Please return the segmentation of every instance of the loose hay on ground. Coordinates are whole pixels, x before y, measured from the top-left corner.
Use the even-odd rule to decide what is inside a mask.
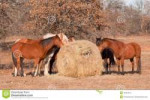
[[[72,77],[82,77],[86,76],[101,75],[102,73],[102,59],[101,59],[99,51],[96,45],[91,42],[84,40],[79,40],[81,41],[77,41],[73,42],[66,46],[63,46],[60,50],[57,56],[56,66],[58,70],[58,74],[60,75]]]

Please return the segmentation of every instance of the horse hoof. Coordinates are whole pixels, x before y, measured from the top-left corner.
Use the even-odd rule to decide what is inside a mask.
[[[34,73],[30,74],[33,76],[31,77],[34,77]]]
[[[32,77],[35,77],[35,75],[32,75]]]
[[[141,74],[141,71],[137,71],[138,74]]]
[[[31,73],[32,77],[35,77],[35,72],[33,72]]]
[[[15,75],[18,76],[20,76],[20,74]]]
[[[27,75],[25,73],[21,75],[21,77],[25,77]]]
[[[38,75],[36,74],[32,75],[35,77]]]
[[[24,72],[23,76],[25,77],[26,75]]]
[[[44,73],[44,76],[48,76],[50,74],[48,73]]]
[[[40,77],[43,75],[39,74],[39,78]]]
[[[44,74],[44,76],[49,76],[49,74]]]
[[[13,77],[16,77],[18,75],[13,75]]]
[[[120,74],[122,75],[126,74],[124,73],[124,72]]]

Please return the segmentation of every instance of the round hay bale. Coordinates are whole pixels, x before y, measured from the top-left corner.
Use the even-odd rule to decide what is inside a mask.
[[[89,41],[85,40],[80,40],[73,42],[68,45],[62,47],[59,52],[57,56],[56,65],[56,66],[58,70],[58,74],[60,75],[72,77],[81,77],[97,75],[101,75],[102,73],[103,66],[102,65],[102,60],[100,56],[100,53],[96,45]]]

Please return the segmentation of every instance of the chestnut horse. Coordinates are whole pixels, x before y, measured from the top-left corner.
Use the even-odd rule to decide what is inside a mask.
[[[56,36],[57,34],[61,40],[62,41],[64,45],[68,44],[68,40],[67,36],[63,33],[56,34],[48,33],[41,38],[42,39],[37,40],[27,39],[25,38],[16,40],[15,43],[20,42],[24,43],[31,44],[35,42],[39,41],[43,39],[45,39]],[[42,67],[44,64],[44,75],[48,75],[49,64],[50,64],[51,68],[50,66],[50,70],[53,65],[53,61],[51,64],[50,63],[51,58],[55,58],[52,56],[56,53],[54,52],[58,52],[57,49],[60,49],[56,46],[54,46],[52,50],[50,51],[52,52],[49,52],[46,58],[42,61],[41,62],[41,63],[39,67],[38,74],[40,74],[41,65]],[[17,72],[17,69],[15,68],[16,71],[14,72]],[[50,71],[51,73],[51,70]]]
[[[48,68],[51,75],[52,72],[52,69],[56,69],[55,70],[54,74],[55,72],[56,74],[57,70],[56,66],[54,66],[57,56],[58,51],[59,53],[59,48],[56,47],[52,49],[54,50],[49,54],[49,56],[44,59],[44,62],[46,62],[45,66],[44,75],[48,75]],[[65,45],[69,44],[70,42],[74,42],[75,40],[74,36],[70,36],[68,40],[68,38],[64,33],[60,33],[59,35],[62,40],[62,41],[64,44]],[[43,38],[53,37],[54,35],[50,33],[49,33],[45,35],[44,34]]]
[[[51,57],[50,62],[50,70],[49,70],[51,74],[53,69],[53,73],[57,73],[58,71],[56,66],[54,66],[57,56],[58,52],[59,52],[60,48],[56,48],[58,47],[54,48],[55,50],[54,49],[54,53]],[[75,41],[75,40],[74,36],[69,37],[69,40],[68,38],[64,36],[64,39],[63,40],[67,40],[67,44],[68,44]],[[64,45],[66,45],[65,43]],[[67,39],[65,39],[65,38],[66,38]]]
[[[56,36],[49,38],[41,40],[33,40],[35,41],[28,39],[29,42],[30,40],[30,43],[26,43],[20,42],[19,41],[13,45],[11,51],[12,49],[12,56],[14,63],[14,64],[17,68],[18,72],[20,69],[20,65],[21,67],[21,73],[20,71],[21,76],[24,76],[23,68],[22,67],[22,63],[24,58],[29,59],[34,59],[34,67],[32,72],[34,72],[34,76],[38,75],[37,74],[39,64],[41,61],[42,60],[46,57],[48,52],[51,51],[54,46],[56,46],[60,48],[63,44],[61,40],[58,36],[57,34]],[[15,71],[14,76],[17,76],[17,74]]]
[[[44,60],[42,63],[43,66],[44,64],[44,74],[45,76],[49,74],[48,71],[49,70],[51,74],[51,72],[52,68],[54,64],[53,64],[55,60],[53,59],[56,59],[57,53],[59,52],[59,48],[55,46],[53,49]],[[64,33],[60,33],[56,35],[58,35],[62,41],[64,45],[67,45],[69,41],[68,42],[68,38]],[[44,39],[55,36],[56,34],[49,33],[47,33],[47,34],[43,36],[43,40]],[[40,73],[40,70],[39,71]]]
[[[120,72],[120,65],[122,68],[122,74],[124,74],[124,60],[126,59],[130,59],[130,61],[132,64],[132,72],[134,72],[134,58],[136,58],[137,72],[140,73],[141,73],[141,47],[136,43],[128,43],[126,44],[120,41],[113,39],[106,38],[102,39],[101,38],[97,38],[96,43],[97,44],[100,51],[101,51],[106,48],[111,48],[114,52],[114,54],[117,60],[118,70],[119,74]]]

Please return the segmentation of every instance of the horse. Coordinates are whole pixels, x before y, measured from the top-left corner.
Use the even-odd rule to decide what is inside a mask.
[[[58,52],[59,52],[59,48],[55,46],[51,52],[49,54],[44,60],[43,62],[44,66],[44,74],[45,76],[49,74],[48,71],[49,70],[51,74],[52,69],[54,64],[53,63],[55,62],[54,58],[55,60]],[[63,33],[58,33],[60,34],[57,34],[59,36],[62,41],[64,45],[68,45],[68,43],[69,41],[67,36]],[[43,36],[43,40],[44,39],[55,36],[56,34],[49,33],[47,33],[47,34]]]
[[[49,38],[41,40],[33,41],[31,40],[29,41],[33,43],[29,43],[17,42],[12,46],[12,56],[15,67],[17,67],[17,70],[19,70],[21,65],[21,73],[20,71],[21,76],[24,76],[23,68],[22,67],[22,63],[24,58],[29,59],[34,59],[34,67],[32,71],[34,74],[35,77],[37,74],[39,64],[41,61],[42,60],[46,57],[48,52],[51,51],[54,46],[56,46],[60,48],[64,45],[63,44],[61,40],[57,34],[56,36]],[[15,71],[14,76],[17,76],[18,72],[16,73]]]
[[[68,40],[67,36],[63,33],[56,34],[48,33],[47,34],[42,37],[42,38],[37,40],[27,39],[25,38],[16,40],[15,43],[20,42],[24,43],[31,44],[38,41],[52,37],[56,36],[57,34],[61,40],[65,46],[66,45],[68,44]],[[50,74],[51,72],[51,67],[53,67],[53,65],[54,61],[53,63],[51,60],[52,56],[54,59],[53,55],[55,54],[56,51],[57,53],[57,49],[60,49],[56,46],[54,46],[52,50],[50,51],[52,52],[49,52],[47,57],[42,61],[41,60],[41,65],[40,63],[38,74],[40,74],[40,70],[42,65],[44,65],[44,75],[48,75],[49,65],[50,63]],[[17,70],[16,68],[15,70]],[[51,64],[50,62],[51,61]]]
[[[52,71],[54,72],[52,73],[57,73],[58,71],[56,66],[55,65],[57,57],[58,51],[59,53],[60,48],[55,48],[55,51],[49,63],[50,63],[50,70],[49,70],[51,75]],[[55,70],[54,71],[54,69],[55,69]]]
[[[59,72],[58,71],[56,67],[55,65],[54,67],[55,61],[57,58],[57,53],[59,52],[60,48],[55,48],[55,50],[54,54],[51,58],[50,63],[50,75],[52,73],[52,68],[53,69],[55,70],[53,72],[55,73]],[[70,36],[68,39],[67,37],[68,41],[67,39],[67,44],[68,44],[75,41],[75,40],[74,36]],[[65,36],[64,40],[66,38]],[[66,45],[65,43],[64,45]]]
[[[52,69],[55,68],[55,74],[57,72],[57,68],[54,66],[56,58],[57,58],[57,53],[58,53],[60,49],[56,47],[55,47],[52,53],[46,58],[44,60],[46,64],[45,65],[44,75],[48,75],[48,68],[51,68],[49,69],[50,75],[52,73]],[[60,36],[63,37],[62,40],[64,44],[64,45],[68,45],[70,42],[74,42],[75,41],[74,36],[69,37],[69,40],[66,35],[63,34],[63,33],[59,33],[64,35]],[[54,35],[50,35],[52,34],[50,33],[47,34],[42,37],[45,38],[53,36]]]
[[[114,52],[114,54],[117,60],[118,70],[119,74],[120,72],[120,65],[122,69],[122,73],[124,76],[124,60],[126,59],[130,59],[130,61],[132,64],[132,73],[134,73],[134,58],[136,58],[137,71],[140,75],[141,71],[141,48],[139,44],[132,42],[133,43],[128,43],[126,44],[118,40],[107,38],[97,38],[96,41],[96,43],[100,51],[101,51],[106,48],[111,48]]]
[[[26,38],[18,39],[14,42],[16,43],[19,42],[24,43],[31,44],[35,42],[41,41],[41,40],[45,39],[56,36],[56,35],[62,40],[63,44],[68,43],[65,41],[69,41],[68,40],[67,36],[62,33],[57,34],[47,33],[47,34],[42,37],[42,38],[35,40]]]
[[[68,41],[68,37],[63,33],[56,34],[48,33],[47,34],[43,36],[43,40],[44,39],[58,35],[62,41],[64,45],[67,45],[69,40]]]
[[[105,69],[105,70],[107,74],[110,73],[111,73],[111,68],[110,70],[111,66],[111,65],[115,65],[117,63],[115,63],[113,50],[110,48],[106,48],[104,49],[100,52],[101,56],[104,61],[104,64],[103,62]]]

